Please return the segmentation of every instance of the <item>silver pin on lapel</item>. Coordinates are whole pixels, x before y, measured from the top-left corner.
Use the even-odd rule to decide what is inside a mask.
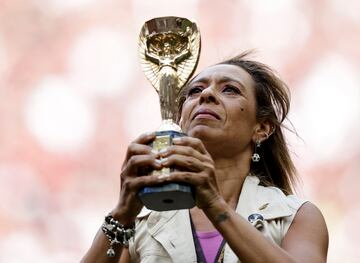
[[[255,214],[252,214],[248,217],[248,221],[257,229],[260,231],[263,229],[264,225],[264,219],[262,215],[257,213],[253,213]]]
[[[253,213],[255,214],[251,214],[248,218],[248,221],[251,223],[253,223],[260,220],[261,221],[265,220],[264,219],[262,215],[261,214]]]

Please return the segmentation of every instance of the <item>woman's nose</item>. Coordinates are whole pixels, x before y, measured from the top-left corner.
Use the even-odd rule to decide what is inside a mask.
[[[215,93],[214,89],[212,87],[208,87],[204,89],[203,89],[200,95],[200,100],[199,102],[200,104],[205,103],[213,103],[218,104],[218,99],[216,94]]]

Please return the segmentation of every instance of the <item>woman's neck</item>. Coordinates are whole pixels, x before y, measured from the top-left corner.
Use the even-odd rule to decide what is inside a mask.
[[[218,158],[214,160],[215,164],[215,170],[218,186],[221,194],[224,199],[231,207],[235,208],[242,188],[243,183],[250,170],[250,165],[249,158],[242,156],[237,157],[239,158],[234,157],[230,159],[226,159]]]

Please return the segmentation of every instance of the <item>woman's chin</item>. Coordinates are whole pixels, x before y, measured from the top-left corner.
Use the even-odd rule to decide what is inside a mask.
[[[202,140],[211,139],[216,139],[216,135],[214,130],[211,128],[207,126],[203,125],[198,125],[190,129],[186,132],[188,136],[194,137]]]

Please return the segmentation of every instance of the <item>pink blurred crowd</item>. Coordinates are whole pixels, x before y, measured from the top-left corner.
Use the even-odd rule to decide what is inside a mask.
[[[0,248],[0,262],[78,262],[89,246],[106,213],[115,205],[118,196],[120,168],[128,143],[143,132],[155,130],[160,122],[158,98],[155,91],[142,73],[138,58],[137,41],[141,26],[146,20],[159,16],[175,15],[194,19],[200,28],[202,39],[202,50],[198,70],[248,49],[256,49],[253,57],[274,67],[291,89],[292,101],[289,119],[299,136],[287,133],[300,178],[299,195],[317,204],[325,215],[330,234],[329,262],[355,262],[360,256],[360,228],[356,226],[360,220],[359,184],[360,158],[360,26],[360,1],[321,0],[317,1],[284,0],[268,1],[216,1],[193,0],[173,1],[107,0],[103,1],[87,0],[0,0]]]

